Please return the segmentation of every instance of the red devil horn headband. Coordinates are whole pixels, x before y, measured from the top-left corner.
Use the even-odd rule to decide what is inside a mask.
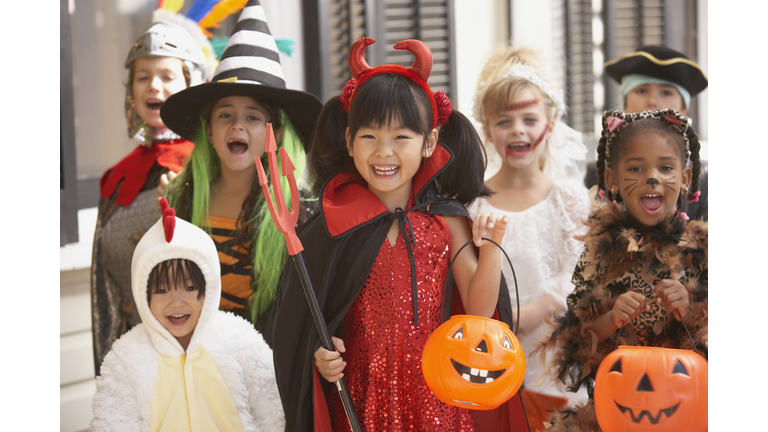
[[[163,197],[160,201],[162,216],[163,226],[166,240],[169,244],[173,237],[176,224],[175,214],[175,210],[169,206],[167,198]]]
[[[411,67],[407,67],[400,65],[383,65],[373,68],[369,66],[364,57],[365,49],[376,41],[372,38],[364,37],[354,42],[350,50],[349,57],[349,65],[353,78],[349,80],[345,86],[340,99],[343,104],[345,112],[349,112],[351,102],[358,87],[372,77],[381,74],[389,73],[401,75],[411,80],[420,86],[428,96],[433,112],[433,120],[432,125],[433,129],[446,123],[452,111],[452,105],[450,100],[441,90],[433,94],[427,82],[432,69],[433,62],[431,50],[421,41],[411,39],[402,41],[393,46],[397,49],[406,50],[414,54],[415,60]]]

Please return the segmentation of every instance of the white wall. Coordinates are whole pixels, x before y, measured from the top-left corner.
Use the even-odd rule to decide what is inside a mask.
[[[270,31],[275,39],[290,39],[294,41],[293,51],[290,57],[281,52],[280,59],[284,71],[287,87],[292,89],[305,90],[304,61],[304,49],[301,0],[261,0],[267,19]]]

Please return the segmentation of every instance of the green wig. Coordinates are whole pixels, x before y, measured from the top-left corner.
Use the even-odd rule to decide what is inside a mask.
[[[248,238],[252,241],[248,257],[252,263],[251,296],[249,300],[252,323],[255,323],[269,308],[274,302],[277,286],[287,259],[287,250],[284,239],[273,222],[260,186],[257,179],[252,186],[251,195],[243,202],[243,209],[237,222],[236,243],[243,243],[239,239]],[[221,162],[211,142],[207,139],[205,121],[201,119],[201,126],[195,140],[195,146],[182,172],[171,183],[167,189],[166,194],[172,207],[176,209],[180,217],[201,228],[210,234],[210,228],[204,224],[209,214],[210,196],[210,185],[221,173]],[[285,148],[296,169],[296,177],[300,178],[306,163],[304,147],[289,118],[282,109],[278,109],[279,122],[283,129],[282,139],[276,146]],[[288,182],[284,177],[280,177],[282,186],[289,209],[292,204]],[[269,168],[265,154],[261,159],[268,177]]]

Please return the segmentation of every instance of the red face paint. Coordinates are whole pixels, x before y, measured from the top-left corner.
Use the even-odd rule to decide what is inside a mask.
[[[538,138],[531,146],[531,150],[535,149],[543,140],[549,129],[549,123],[546,123],[545,127],[542,133]]]
[[[535,106],[540,102],[540,98],[534,98],[536,99],[532,99],[513,103],[507,109],[507,111],[513,111],[527,108]]]

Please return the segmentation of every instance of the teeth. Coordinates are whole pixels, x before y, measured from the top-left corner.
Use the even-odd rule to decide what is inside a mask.
[[[182,314],[180,315],[171,315],[172,317],[177,318],[181,318],[185,316],[186,315]]]
[[[469,381],[470,379],[470,375],[468,374],[463,374],[462,376],[465,380]]]
[[[374,165],[374,170],[378,173],[384,175],[391,175],[398,171],[400,167],[393,167],[383,168],[375,166]]]
[[[480,370],[479,376],[483,377],[487,377],[488,373],[488,371],[486,370]]]
[[[495,379],[491,378],[486,378],[486,383],[489,383],[493,381]]]

